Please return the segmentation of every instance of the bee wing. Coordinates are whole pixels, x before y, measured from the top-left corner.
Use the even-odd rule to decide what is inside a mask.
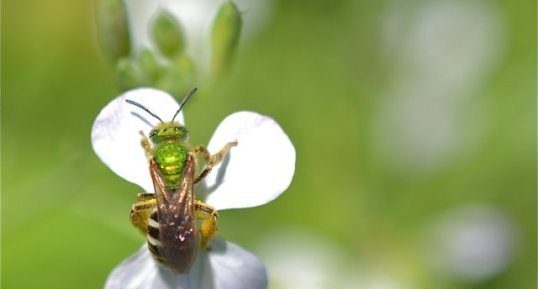
[[[154,159],[150,159],[150,174],[154,187],[154,189],[158,203],[162,203],[165,202],[169,195],[170,195],[174,192],[168,192],[165,185],[165,181],[159,170],[158,164],[156,163]]]
[[[194,207],[195,197],[194,199],[193,185],[195,170],[195,164],[193,155],[189,155],[187,159],[185,167],[181,177],[179,188],[174,190],[166,188],[164,178],[160,172],[158,166],[154,160],[150,160],[150,172],[155,188],[159,229],[159,242],[160,240],[159,252],[165,264],[178,272],[183,273],[187,272],[194,261],[198,247],[198,240],[195,217]]]

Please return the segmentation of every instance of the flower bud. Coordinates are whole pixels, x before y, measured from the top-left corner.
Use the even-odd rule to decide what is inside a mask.
[[[172,58],[182,53],[185,47],[185,41],[182,29],[179,22],[177,20],[171,13],[165,10],[160,10],[152,23],[151,32],[152,39],[162,54],[170,58]]]
[[[117,61],[116,71],[117,69],[117,79],[119,88],[122,92],[133,88],[144,86],[146,83],[142,72],[136,64],[132,62],[130,58],[126,57]]]
[[[187,56],[182,55],[162,70],[159,79],[157,80],[156,87],[169,93],[175,97],[179,99],[185,95],[189,90],[191,90],[195,83],[195,74],[194,67],[191,61]]]
[[[131,47],[128,21],[127,16],[126,6],[123,0],[98,0],[96,10],[96,24],[99,43],[107,59],[114,63],[120,59],[120,58],[128,56],[130,53]]]
[[[226,0],[218,10],[213,23],[211,34],[211,72],[215,75],[220,75],[228,70],[231,64],[238,42],[241,30],[242,22],[241,14],[237,7],[232,1]]]
[[[144,75],[149,84],[154,83],[159,77],[161,70],[161,65],[156,58],[153,51],[148,48],[143,48],[138,55],[137,62],[142,74]]]

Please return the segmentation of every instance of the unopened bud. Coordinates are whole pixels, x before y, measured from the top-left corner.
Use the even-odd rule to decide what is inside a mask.
[[[161,69],[161,65],[156,58],[153,51],[147,48],[144,48],[139,52],[138,57],[138,64],[142,73],[150,84],[155,82],[159,77]]]
[[[160,10],[153,21],[151,29],[151,35],[156,45],[162,54],[170,58],[172,58],[181,53],[182,53],[185,47],[185,41],[182,29],[177,19],[169,12],[165,10]]]
[[[121,91],[125,91],[134,88],[144,86],[146,83],[142,71],[132,62],[130,58],[121,58],[117,63],[117,77],[118,85]]]
[[[240,12],[237,7],[232,1],[226,0],[218,10],[213,23],[211,34],[211,72],[215,75],[220,75],[226,72],[230,68],[238,43],[242,25],[242,20]]]
[[[123,0],[98,0],[96,10],[96,19],[98,39],[103,52],[108,59],[113,63],[117,61],[121,58],[129,55],[131,48],[130,38],[126,7]]]
[[[161,74],[156,84],[156,87],[165,91],[169,93],[179,99],[189,91],[195,84],[195,74],[194,67],[190,59],[186,56],[182,55],[172,62],[166,67],[161,71]]]

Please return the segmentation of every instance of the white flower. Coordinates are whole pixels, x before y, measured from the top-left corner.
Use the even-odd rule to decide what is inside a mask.
[[[225,118],[218,127],[208,145],[208,150],[212,153],[217,152],[226,142],[237,140],[239,144],[232,148],[227,158],[212,171],[195,189],[196,196],[218,210],[224,209],[252,207],[267,203],[280,195],[289,185],[294,174],[295,160],[295,150],[288,137],[277,123],[271,118],[252,112],[237,112]],[[145,246],[113,270],[105,285],[106,289],[206,288],[219,289],[264,288],[268,285],[264,266],[255,256],[233,244],[217,237],[212,240],[210,251],[201,250],[189,274],[178,275],[156,264]],[[153,192],[153,185],[149,173],[148,161],[140,144],[140,130],[146,135],[159,122],[142,110],[125,102],[126,98],[142,104],[165,121],[170,120],[179,106],[173,97],[159,90],[143,88],[126,92],[105,106],[95,121],[92,130],[92,145],[99,158],[119,176],[142,187],[145,192]],[[181,113],[176,119],[184,125]]]

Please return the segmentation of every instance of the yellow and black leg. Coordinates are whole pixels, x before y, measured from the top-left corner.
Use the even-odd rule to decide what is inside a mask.
[[[148,224],[150,216],[155,209],[156,203],[155,194],[149,193],[139,193],[137,196],[138,201],[134,204],[132,206],[130,214],[131,221],[133,225],[139,229],[145,236],[148,230]]]
[[[199,230],[201,235],[201,247],[207,250],[210,241],[213,236],[217,233],[218,229],[218,214],[216,210],[212,207],[196,199],[195,206],[195,210],[196,218],[202,220],[202,223]]]
[[[209,151],[203,145],[198,145],[194,147],[193,152],[197,155],[202,155],[202,156],[206,162],[205,168],[195,180],[194,182],[195,184],[199,182],[206,176],[210,173],[214,166],[215,166],[221,162],[229,152],[232,147],[238,144],[237,140],[232,142],[228,142],[220,151],[213,155],[210,155]]]

